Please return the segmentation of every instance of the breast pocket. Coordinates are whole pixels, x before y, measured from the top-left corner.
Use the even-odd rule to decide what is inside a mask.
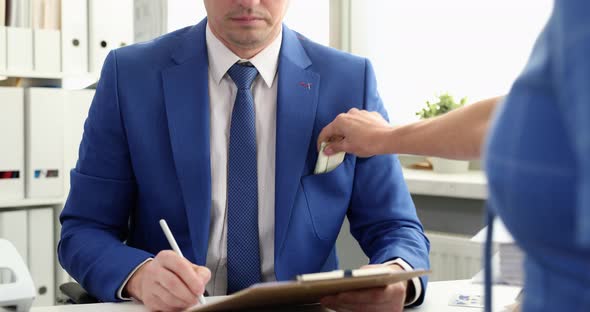
[[[303,190],[314,229],[318,238],[322,240],[335,240],[338,235],[348,208],[352,191],[354,175],[354,158],[347,156],[341,165],[332,171],[327,173],[302,177],[301,181]]]

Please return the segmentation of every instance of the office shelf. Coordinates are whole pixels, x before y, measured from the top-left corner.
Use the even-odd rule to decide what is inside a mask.
[[[42,79],[62,79],[66,76],[62,73],[47,73],[31,71],[0,71],[0,76],[4,77],[13,78],[21,78]]]
[[[53,206],[63,204],[66,200],[63,198],[49,198],[45,199],[32,199],[10,200],[0,200],[0,209],[18,208],[22,208],[40,206]]]
[[[0,71],[0,77],[13,78],[39,79],[49,79],[53,80],[70,79],[77,79],[92,80],[97,81],[99,77],[99,73],[77,73],[77,74],[57,72],[53,73],[46,72],[26,71]]]

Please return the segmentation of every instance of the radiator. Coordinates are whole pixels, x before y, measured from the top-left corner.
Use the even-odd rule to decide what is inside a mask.
[[[434,232],[427,232],[426,234],[429,239],[431,244],[430,255],[430,260],[432,273],[429,278],[430,281],[457,280],[460,279],[470,279],[482,269],[483,244],[470,241],[470,237],[461,236]]]

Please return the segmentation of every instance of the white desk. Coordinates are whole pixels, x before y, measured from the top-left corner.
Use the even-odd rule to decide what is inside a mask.
[[[409,311],[430,312],[478,312],[484,309],[459,307],[448,305],[450,299],[453,295],[458,293],[465,294],[484,294],[483,284],[474,284],[469,280],[434,282],[428,284],[427,297],[425,301],[421,306]],[[506,311],[505,306],[512,304],[520,291],[521,287],[516,287],[500,285],[495,285],[493,291],[493,304],[494,312],[501,312]]]
[[[457,281],[435,282],[428,284],[428,290],[427,297],[422,306],[412,309],[408,309],[408,311],[428,312],[477,312],[483,309],[448,306],[448,302],[452,295],[457,293],[466,294],[479,294],[483,293],[483,286],[478,284],[472,284],[470,280],[461,280]],[[120,304],[108,303],[103,304],[81,305],[75,305],[48,307],[41,307],[33,308],[30,312],[107,312],[111,311],[130,312],[146,312],[147,310],[143,306],[132,303],[124,303]],[[512,303],[520,290],[518,287],[502,286],[494,286],[494,311],[500,312],[503,311],[505,306]],[[303,308],[281,308],[274,311],[289,312],[314,312],[327,311],[320,307],[314,306]],[[263,311],[260,308],[256,311]]]

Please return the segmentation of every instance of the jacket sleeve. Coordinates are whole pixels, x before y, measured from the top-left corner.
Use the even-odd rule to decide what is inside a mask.
[[[429,269],[429,242],[425,235],[403,177],[400,164],[395,155],[381,155],[368,158],[358,158],[356,164],[352,198],[348,216],[351,226],[351,232],[370,259],[371,264],[382,263],[399,257],[416,269]],[[377,91],[375,75],[370,62],[366,60],[364,110],[380,112],[387,119],[387,114]],[[426,291],[427,277],[421,277],[422,293],[414,305],[418,305],[422,303]]]
[[[117,301],[117,290],[132,270],[152,255],[144,251],[125,246],[130,215],[135,204],[137,188],[131,164],[123,118],[120,113],[117,83],[117,65],[116,52],[111,52],[106,59],[92,104],[84,128],[84,133],[79,152],[79,159],[75,169],[71,171],[71,189],[65,206],[60,218],[62,226],[61,237],[58,247],[59,261],[69,274],[73,277],[90,293],[102,301]]]

